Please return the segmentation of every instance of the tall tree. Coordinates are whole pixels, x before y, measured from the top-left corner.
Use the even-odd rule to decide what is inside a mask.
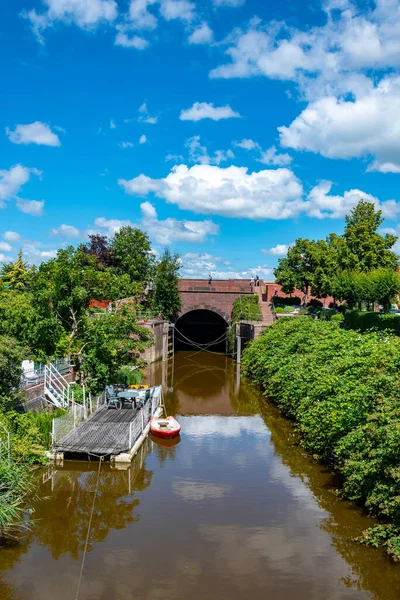
[[[128,274],[132,282],[139,282],[145,288],[151,279],[154,262],[154,257],[148,235],[139,229],[128,226],[124,226],[115,234],[109,245],[110,252],[115,272],[119,275]]]
[[[182,304],[178,287],[179,275],[179,271],[181,264],[179,254],[172,254],[168,248],[165,249],[156,267],[154,285],[155,289],[154,294],[154,304],[157,311],[158,309],[165,319],[172,319],[180,308]]]
[[[99,234],[93,234],[88,236],[89,237],[89,241],[81,247],[84,253],[89,254],[96,257],[100,265],[104,267],[112,267],[112,260],[107,237]]]
[[[282,286],[284,293],[292,293],[295,288],[302,290],[305,297],[305,303],[307,303],[308,295],[314,282],[315,272],[318,262],[318,248],[316,242],[306,239],[298,238],[293,246],[288,249],[287,257],[278,260],[278,266],[274,271],[276,282]]]
[[[33,267],[29,267],[23,258],[22,250],[21,249],[15,262],[3,264],[0,274],[0,279],[3,288],[20,291],[25,291],[31,287],[34,275],[37,270]]]
[[[368,271],[379,268],[390,268],[394,270],[397,268],[398,255],[391,250],[398,238],[391,234],[380,235],[378,231],[383,221],[382,215],[382,211],[376,210],[373,203],[361,200],[353,210],[345,218],[346,224],[343,236],[348,249],[349,264],[343,266],[343,268],[348,268],[355,271]]]

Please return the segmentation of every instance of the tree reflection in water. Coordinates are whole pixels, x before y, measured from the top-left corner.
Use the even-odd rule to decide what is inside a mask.
[[[65,554],[69,554],[73,559],[77,560],[84,548],[87,532],[88,522],[98,475],[98,463],[65,462],[63,468],[56,469],[47,482],[42,485],[40,492],[42,500],[35,505],[35,520],[41,521],[35,529],[36,541],[50,549],[54,560]],[[152,472],[145,468],[145,459],[152,448],[152,442],[148,439],[128,469],[117,470],[106,464],[102,465],[96,501],[93,515],[91,535],[88,550],[91,551],[94,543],[104,541],[112,529],[123,529],[130,523],[138,521],[140,517],[136,510],[140,502],[135,496],[135,491],[142,491],[150,485]]]

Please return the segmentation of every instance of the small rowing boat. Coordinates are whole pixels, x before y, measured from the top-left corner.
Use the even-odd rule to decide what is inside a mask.
[[[150,424],[150,429],[152,434],[157,437],[164,438],[173,438],[179,435],[181,427],[178,421],[172,416],[166,417],[153,417]]]

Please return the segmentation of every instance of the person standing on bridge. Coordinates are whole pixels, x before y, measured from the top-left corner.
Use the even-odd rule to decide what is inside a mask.
[[[254,293],[254,289],[255,281],[253,276],[252,275],[250,282],[251,293]]]
[[[208,279],[208,284],[211,285],[212,281],[212,276],[213,275],[209,274]]]
[[[258,275],[256,275],[255,280],[255,285],[258,286],[260,285],[260,280]]]

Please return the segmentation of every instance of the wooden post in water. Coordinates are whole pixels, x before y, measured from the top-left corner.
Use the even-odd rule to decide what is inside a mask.
[[[241,364],[241,337],[239,336],[236,337],[237,351],[237,363],[240,364]]]

